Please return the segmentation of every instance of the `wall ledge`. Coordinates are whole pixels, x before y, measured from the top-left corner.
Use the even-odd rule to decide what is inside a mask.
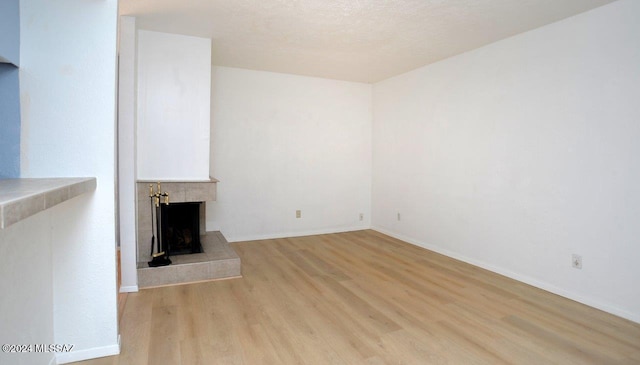
[[[96,189],[97,182],[95,177],[83,177],[81,178],[32,178],[0,179],[0,229],[6,228],[39,212],[43,211],[70,199]]]

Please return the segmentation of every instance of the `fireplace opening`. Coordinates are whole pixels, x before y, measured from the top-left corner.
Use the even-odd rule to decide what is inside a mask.
[[[168,248],[169,255],[177,255],[198,253],[202,252],[200,237],[200,206],[201,202],[173,203],[166,205],[161,205],[161,231],[163,247]]]

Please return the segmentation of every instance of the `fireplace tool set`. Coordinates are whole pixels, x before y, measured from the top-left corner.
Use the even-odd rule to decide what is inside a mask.
[[[162,194],[160,182],[157,182],[157,191],[154,190],[153,184],[149,184],[149,192],[151,211],[151,227],[152,231],[151,248],[151,254],[152,260],[148,262],[149,267],[154,267],[170,265],[169,252],[168,241],[163,240],[161,226],[162,211],[161,206],[162,204],[169,205],[169,195],[166,191]],[[154,210],[155,212],[155,229],[154,226]],[[154,244],[156,247],[156,251],[154,254]]]

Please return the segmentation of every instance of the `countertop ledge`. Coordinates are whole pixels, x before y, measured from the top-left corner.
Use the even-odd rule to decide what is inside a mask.
[[[78,178],[32,178],[0,179],[0,229],[6,228],[39,212],[43,211],[70,199],[96,189],[97,181],[95,177],[80,177]]]

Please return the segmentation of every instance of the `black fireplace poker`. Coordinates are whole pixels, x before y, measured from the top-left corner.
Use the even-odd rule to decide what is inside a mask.
[[[161,193],[161,186],[159,182],[157,184],[157,193],[154,189],[152,184],[149,185],[149,193],[151,208],[151,223],[152,229],[151,252],[152,260],[148,262],[149,267],[157,267],[170,265],[171,261],[169,258],[169,248],[164,246],[168,243],[163,239],[160,226],[161,224],[161,204],[169,205],[169,196],[168,192]],[[154,243],[156,243],[156,253],[154,253]],[[154,209],[155,211],[155,231],[154,228]]]

